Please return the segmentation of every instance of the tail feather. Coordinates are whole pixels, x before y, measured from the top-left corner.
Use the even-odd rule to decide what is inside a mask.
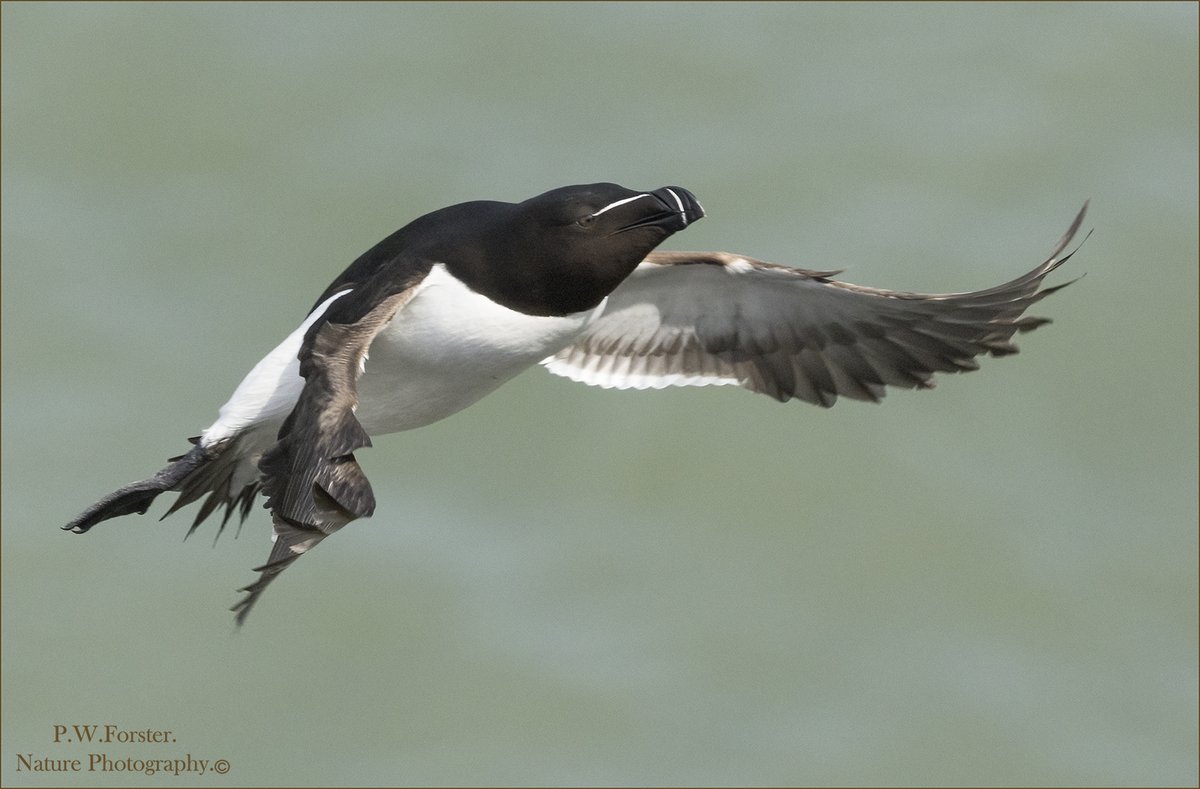
[[[260,439],[264,436],[271,436],[272,430],[264,429],[254,433],[246,432],[210,447],[210,462],[196,469],[174,488],[181,493],[162,517],[166,517],[192,503],[204,498],[185,536],[190,537],[205,520],[223,505],[225,510],[214,539],[218,539],[234,512],[239,510],[242,522],[247,517],[260,486],[257,473],[258,454],[261,450]],[[245,467],[253,469],[250,481],[246,481]]]

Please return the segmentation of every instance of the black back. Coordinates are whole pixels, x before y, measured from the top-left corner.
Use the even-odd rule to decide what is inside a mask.
[[[519,203],[475,201],[444,208],[421,217],[392,234],[354,261],[318,298],[316,305],[340,290],[355,289],[333,304],[323,319],[345,324],[354,322],[384,298],[415,285],[439,262],[470,288],[511,309],[530,315],[564,315],[596,307],[662,240],[703,216],[703,210],[690,192],[679,187],[666,187],[650,192],[638,192],[610,183],[562,187]]]

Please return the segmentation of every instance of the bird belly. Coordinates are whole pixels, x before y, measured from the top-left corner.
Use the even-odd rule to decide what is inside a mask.
[[[415,293],[371,344],[358,385],[357,419],[370,435],[411,429],[435,422],[471,405],[529,367],[571,343],[602,310],[603,303],[591,310],[560,317],[524,315],[472,291],[436,264]]]

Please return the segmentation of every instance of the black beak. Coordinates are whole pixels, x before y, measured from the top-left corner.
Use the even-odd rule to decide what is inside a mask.
[[[674,216],[662,225],[671,231],[675,232],[704,217],[704,210],[693,194],[684,188],[676,186],[666,186],[650,193],[661,201]]]
[[[620,228],[618,233],[642,227],[652,226],[661,228],[669,233],[673,233],[683,229],[704,216],[704,210],[691,192],[679,186],[668,186],[646,193],[654,198],[658,205],[653,213]]]

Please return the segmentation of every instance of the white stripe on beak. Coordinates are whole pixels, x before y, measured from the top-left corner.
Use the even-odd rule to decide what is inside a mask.
[[[669,188],[664,188],[672,197],[675,201],[679,210],[685,228],[688,223],[686,212],[683,202],[675,192]]]

